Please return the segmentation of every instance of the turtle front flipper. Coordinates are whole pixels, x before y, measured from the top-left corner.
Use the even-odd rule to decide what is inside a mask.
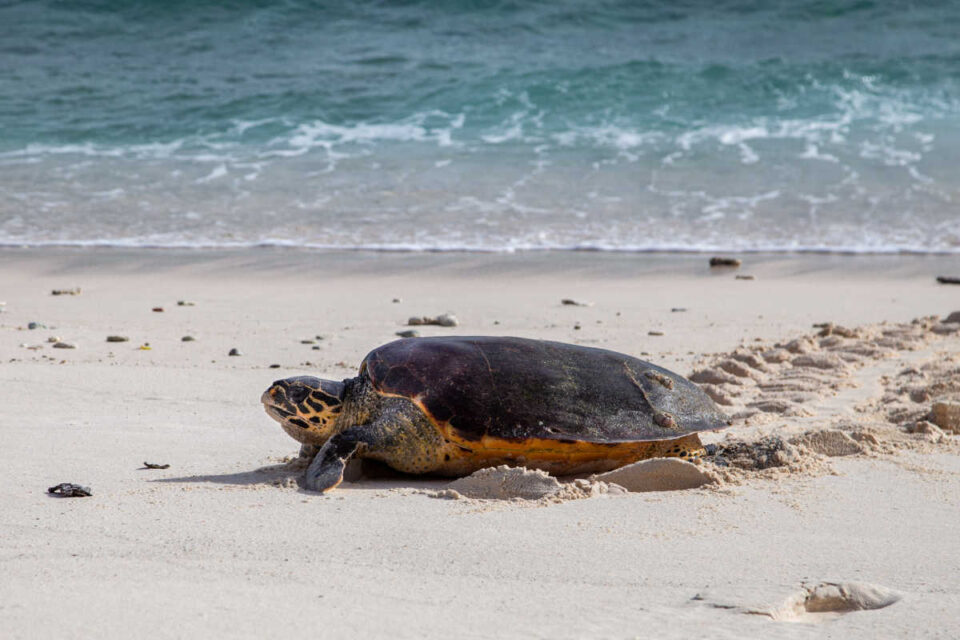
[[[337,487],[342,481],[347,462],[358,450],[364,443],[357,430],[348,430],[330,438],[319,451],[307,470],[305,476],[305,489],[325,493]]]

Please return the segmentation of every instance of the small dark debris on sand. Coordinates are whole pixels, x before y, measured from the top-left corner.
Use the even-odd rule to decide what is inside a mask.
[[[279,364],[273,363],[275,364],[270,364],[268,368],[272,369],[276,369],[281,368],[281,365]]]
[[[191,342],[196,340],[195,337],[194,337],[190,335],[186,335],[181,338],[182,343],[183,342]]]
[[[92,496],[91,488],[71,483],[62,483],[48,489],[48,494],[54,495],[60,497],[87,497]]]
[[[687,312],[686,311],[688,310],[686,308],[680,307],[674,307],[669,310],[673,313]]]
[[[171,466],[168,464],[160,464],[147,462],[143,462],[143,469],[167,469]]]
[[[81,287],[76,287],[71,289],[55,289],[51,291],[51,294],[55,296],[68,295],[75,296],[81,294]]]
[[[402,302],[402,299],[400,298],[393,298],[392,301],[392,303],[396,304]]]
[[[48,328],[42,323],[41,323],[33,321],[28,323],[27,328],[30,330],[34,330],[42,328]]]
[[[457,318],[451,314],[442,314],[435,317],[421,316],[423,317],[412,317],[407,321],[408,326],[435,325],[446,327],[453,327],[458,326],[459,323]]]
[[[236,348],[231,348],[229,352],[228,351],[228,356],[240,356],[243,354]]]
[[[415,330],[401,330],[394,334],[402,338],[413,338],[420,337],[420,333]]]
[[[572,299],[566,298],[561,300],[561,304],[566,306],[589,307],[593,306],[592,302],[579,301]]]
[[[106,337],[106,341],[111,343],[115,343],[128,342],[130,337],[125,336],[111,335]]]
[[[663,336],[665,332],[660,331],[652,330],[647,332],[649,336]]]
[[[936,279],[938,283],[945,284],[949,284],[960,285],[960,277],[938,276]]]
[[[709,263],[710,267],[732,267],[736,268],[741,266],[742,262],[739,258],[735,258],[715,256],[710,259]]]
[[[156,307],[152,308],[153,313],[154,312],[160,313],[164,312],[164,311],[163,307]]]
[[[185,306],[183,307],[190,306],[195,306],[195,303],[190,301],[183,300],[179,300],[177,303],[178,306]]]
[[[77,348],[76,344],[72,343],[64,342],[57,342],[52,345],[54,349],[55,348],[64,349],[75,349]]]
[[[736,275],[735,278],[737,280],[756,280],[755,276],[751,275],[748,275],[744,274],[745,275]]]

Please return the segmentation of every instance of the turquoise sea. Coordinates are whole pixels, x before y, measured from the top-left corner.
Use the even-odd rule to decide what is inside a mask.
[[[641,2],[609,1],[404,1],[106,0],[100,1],[0,0],[0,245],[232,246],[281,245],[350,249],[513,251],[526,249],[960,252],[960,2],[783,1]]]

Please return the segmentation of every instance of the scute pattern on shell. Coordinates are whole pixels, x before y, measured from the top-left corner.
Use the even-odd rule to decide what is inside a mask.
[[[449,424],[463,439],[478,441],[490,437],[513,440],[542,439],[604,443],[674,439],[695,432],[725,428],[728,420],[700,388],[677,374],[647,362],[612,351],[555,342],[506,337],[441,337],[393,341],[370,352],[360,368],[380,393],[414,399],[436,422]]]

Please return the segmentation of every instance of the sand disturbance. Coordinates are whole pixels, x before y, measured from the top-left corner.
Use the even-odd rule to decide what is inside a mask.
[[[705,465],[714,464],[722,481],[736,481],[755,474],[829,471],[829,457],[890,454],[900,449],[927,450],[960,449],[952,434],[960,432],[960,323],[931,316],[900,324],[883,324],[848,328],[829,323],[814,326],[817,332],[770,346],[746,346],[712,357],[689,376],[733,416],[734,422],[715,445],[709,446]]]
[[[509,500],[535,501],[545,503],[551,503],[588,498],[609,494],[621,494],[627,491],[621,487],[604,482],[580,479],[569,482],[562,482],[544,471],[503,465],[495,467],[481,469],[466,477],[453,481],[443,491],[425,492],[432,497],[448,499]]]
[[[688,489],[719,482],[720,478],[716,473],[706,468],[678,458],[655,458],[634,463],[609,472],[595,475],[592,479],[618,485],[631,492],[668,491]]]
[[[893,605],[904,597],[898,592],[883,586],[864,582],[821,582],[804,585],[799,589],[788,587],[761,589],[756,588],[717,593],[708,589],[694,596],[691,601],[742,614],[767,616],[776,621],[814,623],[826,622],[852,612],[877,610]]]
[[[689,489],[720,481],[717,474],[690,462],[673,458],[658,458],[642,461],[585,479],[562,481],[543,471],[503,465],[479,470],[469,476],[453,481],[444,490],[426,493],[437,498],[487,500],[521,500],[554,503],[610,495],[621,495],[632,492],[667,491]]]

